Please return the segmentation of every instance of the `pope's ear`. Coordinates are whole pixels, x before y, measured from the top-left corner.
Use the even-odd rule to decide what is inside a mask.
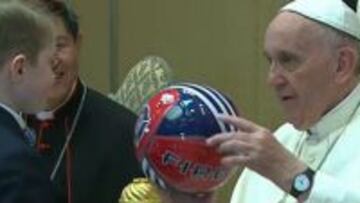
[[[11,80],[15,81],[19,81],[22,77],[24,74],[26,70],[26,66],[27,60],[26,56],[23,54],[17,54],[10,60],[9,67],[9,71],[11,79]]]
[[[341,83],[347,80],[356,75],[357,70],[359,65],[358,64],[359,56],[358,58],[358,53],[356,49],[350,46],[344,46],[338,49],[338,65],[336,69],[336,81]]]

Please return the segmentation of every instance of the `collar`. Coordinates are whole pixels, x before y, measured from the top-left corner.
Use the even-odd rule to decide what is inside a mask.
[[[83,93],[85,88],[86,88],[85,84],[79,79],[76,83],[75,82],[71,91],[72,93],[65,99],[63,103],[62,103],[54,109],[53,110],[45,111],[40,112],[35,115],[37,119],[42,121],[46,120],[50,120],[66,115],[64,116],[68,116],[69,112],[73,112],[72,109],[76,109]]]
[[[324,116],[313,126],[308,130],[312,134],[319,136],[321,136],[317,138],[325,137],[326,136],[337,129],[342,127],[348,124],[354,115],[353,115],[355,111],[359,108],[360,102],[360,84],[358,84],[347,97],[340,102],[336,107],[331,110]]]
[[[16,121],[20,127],[22,129],[26,129],[26,123],[22,117],[20,113],[18,113],[12,109],[8,106],[3,103],[0,102],[0,108],[2,108],[8,112]]]

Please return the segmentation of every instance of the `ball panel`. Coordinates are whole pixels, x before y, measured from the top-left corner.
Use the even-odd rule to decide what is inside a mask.
[[[180,98],[180,94],[174,89],[167,89],[169,90],[164,90],[160,92],[152,98],[149,101],[142,110],[136,123],[135,130],[135,143],[137,150],[136,155],[140,158],[144,152],[144,150],[148,144],[151,138],[151,135],[155,134],[166,112],[170,110],[172,106],[178,102]]]
[[[149,100],[138,119],[135,132],[136,153],[139,160],[142,164],[143,171],[147,177],[162,188],[173,188],[185,192],[195,193],[212,191],[224,183],[231,172],[231,171],[220,164],[221,156],[217,153],[216,149],[206,145],[205,140],[211,136],[218,133],[235,131],[234,126],[226,124],[216,118],[219,115],[237,115],[237,111],[230,100],[222,94],[214,89],[195,84],[185,83],[171,86],[161,91]]]
[[[180,101],[178,102],[167,112],[158,128],[158,130],[155,134],[166,136],[203,136],[207,138],[221,131],[217,120],[214,115],[205,103],[201,100],[195,95],[189,94],[185,94],[179,90],[180,97]]]
[[[199,85],[191,83],[183,83],[182,85],[190,87],[195,89],[200,92],[208,98],[215,106],[216,104],[219,114],[236,116],[237,115],[238,115],[237,111],[235,107],[229,99],[224,95],[223,95],[218,91],[210,87],[206,87]],[[225,130],[223,130],[223,132],[227,132],[235,130],[234,126],[226,124],[224,124]]]
[[[212,148],[208,147],[202,137],[191,137],[191,139],[184,139],[181,143],[177,137],[155,136],[150,146],[147,158],[149,162],[153,167],[155,171],[158,171],[158,175],[170,185],[181,191],[190,192],[205,192],[204,187],[208,192],[216,188],[226,177],[230,170],[220,165],[221,156]],[[196,191],[194,191],[194,188],[200,188]]]
[[[217,102],[213,100],[210,96],[203,93],[204,92],[199,91],[196,89],[187,85],[183,85],[182,84],[178,85],[174,85],[169,88],[173,88],[177,89],[183,94],[194,95],[192,96],[196,97],[205,104],[206,107],[210,110],[214,117],[220,114],[223,114],[224,112],[220,107]],[[219,121],[216,118],[216,121],[219,126],[221,130],[221,131],[225,132],[226,130],[225,125],[223,122]]]

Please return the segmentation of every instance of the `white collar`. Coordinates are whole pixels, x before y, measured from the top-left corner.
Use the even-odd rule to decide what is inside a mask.
[[[36,113],[36,118],[43,121],[45,120],[54,119],[54,113],[68,102],[72,97],[78,84],[80,85],[84,85],[83,84],[81,80],[79,84],[77,79],[73,85],[70,91],[70,92],[62,103],[53,109],[51,110],[46,110]]]
[[[355,111],[359,108],[360,102],[360,84],[358,84],[347,97],[340,102],[336,107],[331,110],[326,114],[314,125],[309,129],[311,133],[318,135],[321,137],[327,135],[333,131],[343,126],[348,124],[349,120],[353,115],[354,111]]]

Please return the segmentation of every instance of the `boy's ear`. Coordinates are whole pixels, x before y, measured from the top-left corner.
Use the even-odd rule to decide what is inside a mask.
[[[9,70],[10,76],[12,81],[17,81],[21,80],[21,79],[24,74],[26,70],[27,60],[26,56],[23,54],[16,54],[11,60],[9,66],[10,64]]]

